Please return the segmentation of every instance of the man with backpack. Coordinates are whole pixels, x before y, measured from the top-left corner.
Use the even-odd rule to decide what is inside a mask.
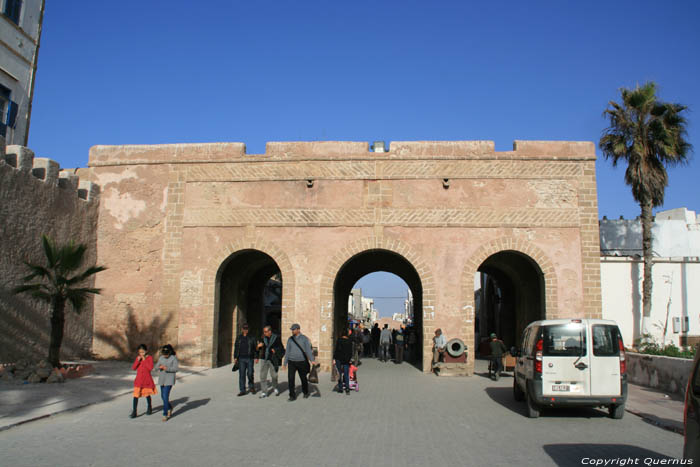
[[[275,396],[279,396],[278,381],[278,370],[283,358],[285,354],[285,350],[282,344],[280,337],[272,332],[272,326],[268,325],[263,328],[263,335],[262,342],[258,342],[257,349],[259,352],[259,357],[262,361],[260,370],[261,374],[261,393],[260,398],[265,398],[269,396],[268,391],[267,374],[270,373],[272,386]]]

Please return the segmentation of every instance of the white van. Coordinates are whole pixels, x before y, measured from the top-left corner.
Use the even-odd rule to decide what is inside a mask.
[[[538,417],[542,407],[576,406],[607,407],[612,418],[621,419],[624,414],[624,407],[627,396],[627,382],[625,353],[621,334],[615,321],[595,319],[560,319],[536,321],[527,326],[523,333],[519,348],[513,348],[512,352],[516,358],[513,392],[517,401],[527,400],[527,415],[532,418]]]

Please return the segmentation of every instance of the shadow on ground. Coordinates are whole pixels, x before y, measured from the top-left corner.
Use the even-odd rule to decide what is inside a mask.
[[[539,416],[555,418],[565,418],[569,417],[574,418],[603,418],[608,416],[607,411],[603,411],[598,409],[582,407],[569,407],[551,408],[543,407]],[[514,400],[512,387],[490,387],[485,389],[488,396],[494,401],[514,412],[526,417],[526,406],[524,400],[522,403]]]
[[[633,459],[626,465],[659,465],[659,460],[663,459],[667,460],[672,458],[654,451],[649,450],[641,447],[621,444],[573,444],[549,444],[543,446],[544,451],[550,456],[556,465],[564,467],[583,465],[586,458],[593,461],[598,460]],[[635,463],[634,459],[639,459]],[[589,465],[596,465],[592,463]]]

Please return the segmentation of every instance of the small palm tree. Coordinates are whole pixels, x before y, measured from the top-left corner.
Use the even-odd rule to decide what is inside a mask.
[[[32,272],[21,280],[26,283],[13,289],[14,294],[28,293],[37,298],[48,303],[51,308],[51,329],[48,360],[54,367],[58,367],[60,363],[59,358],[64,329],[66,302],[70,302],[74,309],[78,314],[89,294],[100,294],[100,289],[78,286],[91,276],[107,268],[100,266],[91,266],[81,273],[76,272],[81,267],[86,247],[82,244],[76,245],[72,242],[62,246],[58,247],[44,234],[42,240],[43,248],[47,262],[46,266],[25,263]],[[34,282],[36,278],[40,282]]]
[[[663,205],[665,189],[668,184],[668,177],[666,167],[686,163],[692,147],[686,140],[687,130],[687,122],[682,114],[688,107],[679,104],[667,103],[656,100],[656,83],[649,82],[632,90],[621,88],[622,102],[619,104],[611,100],[603,115],[610,120],[610,126],[604,130],[599,145],[605,157],[612,160],[613,167],[620,161],[626,161],[625,183],[631,186],[634,198],[641,206],[642,244],[644,261],[643,296],[643,333],[650,331],[646,329],[651,310],[652,280],[652,208]]]

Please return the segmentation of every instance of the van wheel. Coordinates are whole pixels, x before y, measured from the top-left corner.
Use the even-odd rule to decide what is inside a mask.
[[[529,418],[538,418],[540,414],[540,409],[538,405],[534,402],[530,394],[528,392],[527,397],[527,414]]]
[[[619,404],[621,405],[612,405],[608,406],[609,416],[614,419],[622,419],[624,415],[625,409],[625,405],[623,404]]]
[[[523,401],[525,399],[525,395],[523,391],[520,388],[518,384],[516,379],[514,377],[513,388],[513,395],[515,400],[519,402]]]

